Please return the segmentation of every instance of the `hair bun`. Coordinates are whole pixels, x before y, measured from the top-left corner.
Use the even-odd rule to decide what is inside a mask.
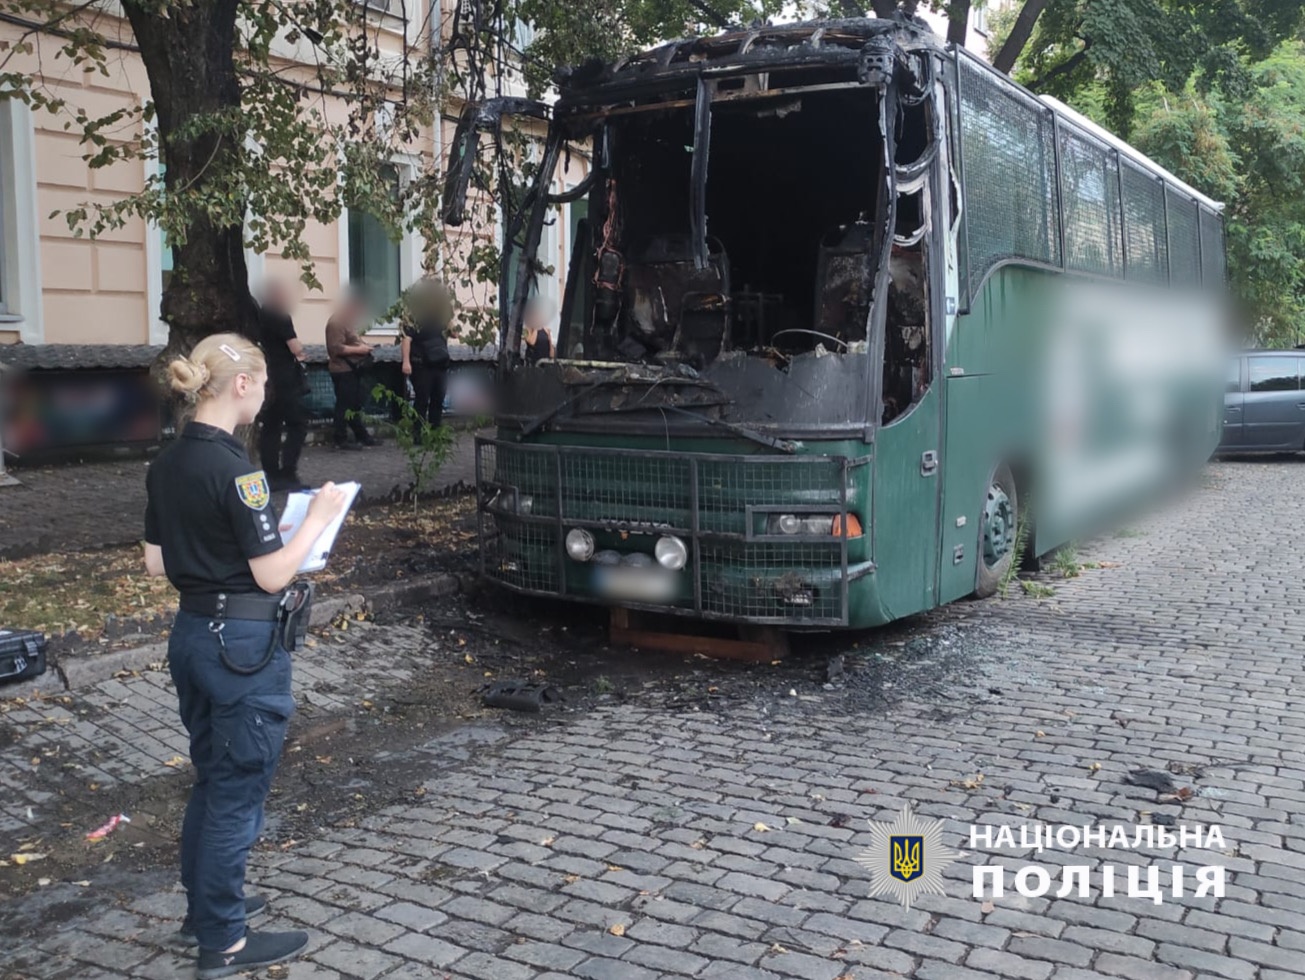
[[[200,391],[207,385],[211,376],[208,367],[202,363],[198,364],[186,357],[180,357],[173,360],[169,366],[170,384],[173,390],[182,395],[189,401],[195,401]]]

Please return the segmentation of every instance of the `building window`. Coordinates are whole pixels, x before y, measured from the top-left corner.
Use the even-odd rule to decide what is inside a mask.
[[[402,259],[400,242],[391,238],[384,224],[375,216],[359,208],[350,208],[348,212],[348,237],[349,283],[360,292],[372,310],[380,313],[388,309],[399,299],[402,289]],[[396,201],[399,193],[399,177],[396,167],[385,167],[385,177],[391,182]]]
[[[986,36],[988,27],[987,22],[987,12],[986,5],[982,6],[972,6],[970,11],[971,15],[971,25],[976,33]]]

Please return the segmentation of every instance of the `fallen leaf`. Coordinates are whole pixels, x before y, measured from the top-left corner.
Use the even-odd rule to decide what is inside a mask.
[[[164,763],[165,766],[174,768],[179,767],[185,764],[187,760],[183,757],[179,755],[175,755]]]
[[[321,756],[317,756],[315,761],[321,764],[326,765],[331,763],[333,757],[329,755],[325,755]]]
[[[984,914],[990,913],[994,911],[995,907],[994,903],[990,901],[985,901],[981,906],[981,912]]]
[[[540,846],[550,846],[554,843],[556,839],[555,835],[546,838],[540,841]]]
[[[626,928],[624,924],[616,923],[609,928],[609,932],[613,935],[619,937],[624,936]]]
[[[564,877],[564,883],[569,884],[573,884],[580,880],[580,875],[571,874]]]
[[[613,864],[609,864],[606,869],[610,872],[620,872],[626,870],[619,866]]]
[[[1089,770],[1092,772],[1100,771],[1102,767],[1100,763],[1093,762],[1089,767]]]
[[[29,853],[17,853],[11,855],[10,860],[16,865],[21,866],[31,862],[42,860],[47,856],[45,854]]]
[[[1035,732],[1035,738],[1041,738],[1045,737],[1045,731],[1039,730]]]
[[[771,828],[769,828],[766,824],[761,822],[754,823],[753,829],[758,832],[769,832]]]
[[[39,878],[38,881],[38,885],[42,887],[49,886],[47,885],[51,884],[52,879],[48,878]]]

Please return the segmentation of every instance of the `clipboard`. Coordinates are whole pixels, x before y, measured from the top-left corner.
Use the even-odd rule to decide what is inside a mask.
[[[320,571],[324,569],[338,534],[361,488],[359,483],[353,481],[335,485],[345,496],[345,506],[341,511],[322,532],[314,543],[308,555],[298,569],[300,573]],[[289,541],[301,527],[308,511],[308,507],[316,491],[292,493],[288,495],[286,506],[279,523],[286,528],[280,532],[283,544]]]

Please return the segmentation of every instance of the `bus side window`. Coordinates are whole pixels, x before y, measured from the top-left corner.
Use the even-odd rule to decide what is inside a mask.
[[[883,381],[884,412],[881,422],[887,424],[904,413],[925,394],[931,382],[931,343],[925,258],[922,239],[911,246],[893,245],[890,261],[890,283],[885,330]]]

